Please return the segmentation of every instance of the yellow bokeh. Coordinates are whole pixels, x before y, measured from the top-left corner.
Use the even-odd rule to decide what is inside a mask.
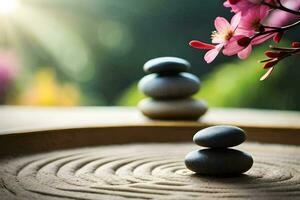
[[[34,76],[33,80],[19,97],[18,104],[25,105],[29,105],[52,106],[74,106],[80,104],[80,92],[78,88],[74,85],[69,83],[59,83],[56,77],[56,74],[54,70],[50,68],[45,68],[38,71]]]

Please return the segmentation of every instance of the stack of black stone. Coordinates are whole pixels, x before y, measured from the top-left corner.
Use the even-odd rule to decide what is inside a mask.
[[[142,91],[146,96],[151,97],[141,101],[138,106],[144,115],[150,118],[157,119],[197,119],[207,112],[207,104],[203,101],[196,100],[190,97],[200,90],[200,80],[194,75],[187,72],[191,66],[190,63],[183,59],[174,57],[163,57],[150,60],[144,66],[144,71],[149,74],[140,80],[138,86],[140,91]]]
[[[227,147],[233,147],[238,145],[242,143],[246,140],[246,136],[245,132],[241,129],[237,127],[229,126],[214,126],[202,130],[198,132],[194,135],[193,140],[197,145],[205,147],[210,147],[204,149],[198,150],[191,152],[186,156],[185,161],[186,167],[192,171],[199,174],[215,176],[224,175],[234,175],[243,173],[247,171],[252,167],[253,163],[252,157],[248,154],[241,151],[229,148]]]

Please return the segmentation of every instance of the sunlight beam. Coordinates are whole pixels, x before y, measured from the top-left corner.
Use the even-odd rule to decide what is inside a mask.
[[[13,14],[17,12],[17,11],[20,6],[20,1],[18,0],[0,0],[0,15],[8,16]]]

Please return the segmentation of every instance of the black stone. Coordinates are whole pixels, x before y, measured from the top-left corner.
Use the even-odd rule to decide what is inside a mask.
[[[231,147],[236,146],[242,143],[246,140],[246,136],[245,132],[241,129],[237,127],[231,126],[214,126],[201,130],[194,135],[193,140],[197,145],[205,147],[216,148]]]
[[[189,98],[184,99],[168,100],[157,100],[150,98],[146,98],[148,99],[144,99],[139,102],[138,107],[144,115],[148,117],[153,119],[178,120],[196,120],[207,112],[207,105],[204,101],[191,99]]]
[[[162,58],[157,58],[147,61],[144,66],[144,71],[147,73],[169,74],[176,74],[182,72],[186,72],[191,66],[189,62],[183,59],[174,57],[160,57]]]
[[[138,85],[139,89],[146,95],[157,99],[168,99],[185,98],[197,93],[200,87],[200,81],[195,75],[187,73],[180,73],[180,74],[172,76],[163,76],[156,74],[151,74],[146,76],[142,79],[141,80]]]
[[[217,148],[215,149],[206,149],[194,151],[189,153],[185,158],[185,164],[188,169],[199,174],[215,176],[222,175],[234,175],[241,174],[247,171],[252,167],[253,163],[253,159],[250,155],[238,150],[223,148]]]

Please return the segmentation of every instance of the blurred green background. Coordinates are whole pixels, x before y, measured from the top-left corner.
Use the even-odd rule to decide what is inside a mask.
[[[129,105],[134,106],[143,96],[136,90],[136,82],[145,75],[141,68],[147,60],[157,57],[166,56],[177,56],[189,60],[193,66],[192,72],[202,79],[202,90],[195,97],[207,100],[210,106],[225,107],[242,107],[295,110],[300,110],[299,78],[300,70],[299,65],[300,57],[293,57],[278,65],[272,77],[266,81],[260,83],[259,78],[264,72],[256,61],[265,58],[263,53],[267,46],[257,47],[251,57],[245,61],[241,61],[236,58],[220,57],[211,65],[207,65],[203,60],[204,52],[198,51],[189,47],[188,42],[193,39],[197,39],[209,42],[211,30],[214,30],[213,21],[216,16],[230,17],[230,11],[224,8],[221,1],[200,0],[153,0],[149,1],[131,0],[0,0],[0,103],[10,105],[74,106],[81,105],[105,106],[120,105],[125,106]],[[298,30],[285,36],[285,45],[297,38]]]

